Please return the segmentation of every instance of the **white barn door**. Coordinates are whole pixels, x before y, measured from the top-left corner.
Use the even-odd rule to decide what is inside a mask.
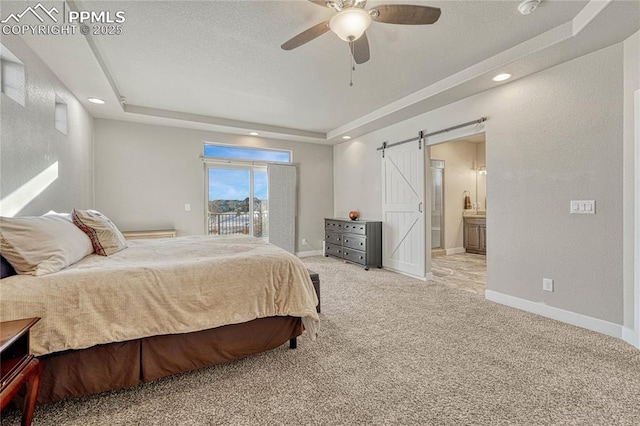
[[[383,151],[382,165],[383,235],[383,263],[384,267],[403,273],[421,278],[425,278],[425,213],[424,200],[425,176],[424,171],[425,155],[425,146],[417,141],[388,148]]]

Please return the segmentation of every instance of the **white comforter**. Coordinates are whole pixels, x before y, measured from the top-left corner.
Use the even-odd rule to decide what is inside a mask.
[[[32,329],[31,349],[34,354],[39,355],[71,349],[82,349],[98,344],[135,339],[155,335],[192,332],[269,316],[301,316],[306,330],[314,339],[320,322],[315,309],[318,300],[306,269],[299,259],[283,250],[252,237],[237,236],[201,237],[129,241],[129,248],[108,257],[92,255],[57,273],[38,277],[21,275],[0,280],[0,317],[2,321],[38,316],[43,319]]]

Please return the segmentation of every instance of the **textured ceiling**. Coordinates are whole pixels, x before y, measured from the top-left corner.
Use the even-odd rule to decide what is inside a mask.
[[[424,26],[400,26],[374,22],[368,32],[371,49],[371,61],[356,68],[353,87],[349,87],[349,51],[346,43],[329,33],[293,51],[284,51],[279,47],[287,39],[313,25],[330,18],[335,12],[306,1],[112,2],[78,2],[79,7],[103,10],[125,10],[127,19],[122,37],[95,37],[96,43],[118,88],[129,104],[274,125],[320,132],[326,132],[569,20],[585,5],[586,1],[547,1],[533,14],[522,17],[513,1],[491,1],[401,2],[441,7],[442,15],[437,24]],[[367,7],[390,2],[369,1]]]
[[[640,28],[640,0],[621,1],[544,0],[535,12],[525,17],[517,12],[519,0],[417,1],[368,1],[366,8],[389,3],[428,5],[442,8],[441,18],[434,25],[418,26],[391,25],[374,22],[367,33],[371,48],[371,60],[355,69],[353,87],[349,87],[350,55],[346,43],[330,32],[294,50],[284,51],[279,46],[291,37],[332,16],[336,12],[304,0],[226,1],[67,1],[69,6],[82,10],[125,10],[124,34],[117,36],[27,36],[23,38],[83,102],[89,95],[108,99],[107,106],[85,104],[93,116],[189,127],[244,134],[256,129],[264,136],[312,142],[338,143],[347,132],[354,137],[496,86],[490,77],[505,70],[517,79],[625,39]],[[118,102],[120,94],[127,100],[123,110]],[[3,10],[13,7],[11,2],[3,1]],[[13,8],[24,8],[24,1]]]

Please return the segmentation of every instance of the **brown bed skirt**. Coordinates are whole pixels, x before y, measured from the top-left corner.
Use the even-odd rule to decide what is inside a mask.
[[[113,389],[135,386],[141,382],[147,382],[170,375],[230,361],[275,348],[300,335],[303,329],[301,318],[295,317],[267,317],[244,323],[229,325],[197,332],[181,334],[154,336],[137,340],[99,345],[90,348],[51,354],[40,357],[43,369],[38,398],[39,403],[54,401],[70,397],[102,392]]]

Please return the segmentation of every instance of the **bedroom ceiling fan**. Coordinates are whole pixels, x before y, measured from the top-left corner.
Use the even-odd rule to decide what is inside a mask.
[[[291,50],[301,46],[329,31],[333,31],[338,37],[349,43],[353,58],[357,64],[362,64],[370,60],[370,51],[366,31],[373,21],[383,23],[409,25],[420,25],[433,24],[439,19],[441,12],[439,8],[424,6],[396,4],[375,6],[368,10],[364,10],[367,0],[340,0],[336,1],[316,0],[307,0],[315,4],[333,9],[337,12],[331,19],[318,24],[295,36],[281,45],[283,50]]]

